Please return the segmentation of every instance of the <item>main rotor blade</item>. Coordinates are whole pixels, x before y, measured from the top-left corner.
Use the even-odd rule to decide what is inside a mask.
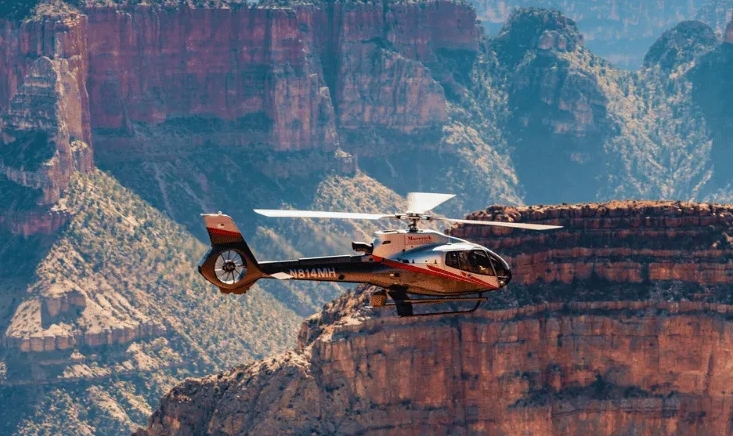
[[[375,220],[385,218],[394,217],[394,214],[379,214],[359,213],[339,212],[317,211],[289,210],[273,210],[255,209],[254,211],[259,214],[270,217],[310,218],[328,218],[351,219],[362,219]]]
[[[408,213],[414,213],[421,214],[431,210],[446,201],[454,197],[456,195],[450,194],[431,193],[415,192],[410,192],[407,197],[408,205],[407,209]]]
[[[546,230],[562,228],[564,226],[552,225],[547,225],[523,223],[517,223],[494,221],[486,221],[472,220],[443,218],[431,217],[431,220],[441,220],[456,223],[486,225],[494,226],[526,229],[533,230]]]

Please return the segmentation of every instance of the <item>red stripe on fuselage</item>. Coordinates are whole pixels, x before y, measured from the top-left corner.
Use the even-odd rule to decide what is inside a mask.
[[[472,283],[483,286],[487,286],[493,288],[494,286],[475,277],[466,275],[467,276],[461,276],[457,274],[437,268],[427,264],[427,268],[433,271],[439,271],[444,274],[448,275],[449,277],[466,281],[470,281]]]
[[[428,269],[423,268],[388,259],[382,258],[377,256],[373,256],[374,260],[378,262],[381,262],[388,266],[399,269],[426,274],[438,277],[451,279],[484,286],[492,286],[487,283],[478,280],[471,277],[464,277],[450,273],[446,271],[428,265]]]

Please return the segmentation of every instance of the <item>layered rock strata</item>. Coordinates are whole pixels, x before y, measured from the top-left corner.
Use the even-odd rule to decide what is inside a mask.
[[[7,349],[33,353],[69,350],[90,347],[129,343],[139,339],[165,336],[167,328],[162,324],[141,314],[128,302],[104,289],[97,291],[84,290],[71,283],[57,283],[49,285],[40,285],[31,290],[35,297],[27,299],[18,306],[9,322],[2,339],[3,346]],[[107,307],[113,302],[118,305],[117,310],[126,310],[129,314],[121,316],[110,313]]]
[[[5,50],[0,58],[0,68],[7,67],[0,81],[0,107],[2,111],[2,143],[0,147],[0,182],[4,191],[0,196],[9,205],[0,215],[0,223],[8,231],[25,235],[53,232],[68,220],[68,215],[58,203],[74,172],[90,172],[93,167],[89,105],[86,89],[87,68],[86,17],[77,13],[60,17],[51,16],[19,25],[3,21]]]
[[[454,434],[458,428],[462,433],[576,435],[601,433],[666,434],[728,434],[733,408],[733,395],[728,362],[733,351],[730,316],[733,306],[701,303],[600,302],[571,304],[559,303],[428,320],[408,320],[391,317],[372,319],[362,311],[350,314],[330,325],[298,351],[205,378],[188,380],[166,395],[148,423],[147,435],[198,434],[358,434]]]
[[[139,161],[182,156],[205,147],[213,153],[226,153],[232,146],[251,151],[302,153],[306,152],[331,153],[341,149],[353,155],[381,155],[395,148],[436,146],[448,118],[445,91],[430,71],[446,53],[476,54],[482,32],[470,5],[446,0],[433,0],[419,4],[405,4],[336,2],[322,5],[260,6],[221,9],[187,8],[166,9],[152,6],[90,7],[77,12],[50,13],[23,23],[0,21],[5,50],[0,55],[0,107],[4,116],[2,149],[16,160],[0,163],[0,187],[16,185],[12,198],[29,198],[22,206],[15,204],[0,220],[15,224],[8,229],[28,235],[56,227],[53,217],[40,210],[26,223],[19,223],[18,210],[54,204],[63,193],[71,171],[91,168],[91,131],[95,133],[95,152],[103,167],[128,159]],[[261,168],[275,177],[283,177],[281,165],[264,162]],[[18,148],[37,150],[21,162]],[[305,167],[316,173],[322,169],[305,157]],[[364,134],[379,146],[363,147]]]
[[[733,228],[733,206],[674,202],[616,202],[595,204],[509,208],[491,207],[467,218],[565,225],[560,231],[534,232],[494,227],[456,227],[450,232],[493,247],[513,264],[514,278],[508,289],[492,293],[492,301],[522,290],[534,290],[546,302],[522,305],[519,298],[506,300],[499,310],[480,310],[471,315],[404,318],[366,308],[370,291],[364,287],[337,300],[302,325],[297,351],[200,379],[190,379],[168,392],[140,435],[205,434],[456,434],[609,434],[728,434],[733,413],[733,385],[729,363],[733,350],[733,305],[721,303],[729,292],[704,295],[708,301],[692,301],[687,293],[649,292],[674,282],[731,287],[733,272],[728,235]],[[593,288],[604,290],[600,300]]]
[[[86,172],[92,171],[93,165],[90,146],[83,141],[88,132],[88,125],[81,114],[86,110],[81,105],[81,94],[85,92],[84,88],[80,89],[66,59],[53,60],[42,56],[34,62],[20,89],[13,98],[3,118],[3,158],[0,164],[0,170],[6,178],[22,186],[42,191],[43,196],[38,202],[39,207],[55,204],[60,198],[61,192],[67,188],[74,171]]]
[[[497,206],[469,215],[469,219],[543,223],[563,225],[562,229],[544,232],[532,232],[485,226],[466,226],[454,228],[451,234],[480,243],[497,251],[511,263],[514,273],[513,284],[530,285],[539,283],[550,284],[566,284],[593,279],[600,279],[615,283],[632,283],[645,284],[662,281],[679,281],[698,284],[702,286],[727,285],[733,282],[733,273],[730,236],[733,229],[733,206],[727,205],[669,201],[665,202],[637,201],[629,202],[615,202],[556,206],[505,207]]]
[[[475,12],[466,5],[442,0],[416,4],[359,3],[337,2],[322,6],[304,5],[289,8],[259,7],[232,9],[181,9],[169,11],[143,6],[125,9],[91,8],[84,11],[89,17],[89,88],[92,124],[97,132],[100,153],[152,139],[143,126],[157,127],[156,134],[186,137],[187,146],[201,145],[206,141],[273,150],[334,149],[340,143],[337,127],[347,133],[357,128],[406,135],[437,130],[447,121],[445,96],[441,85],[433,79],[427,67],[438,60],[438,51],[477,51],[480,31],[475,21]],[[227,133],[222,135],[216,125],[227,125]],[[136,135],[136,141],[129,141],[129,135]]]

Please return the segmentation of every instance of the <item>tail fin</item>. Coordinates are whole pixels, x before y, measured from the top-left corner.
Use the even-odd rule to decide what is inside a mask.
[[[229,215],[220,214],[202,214],[211,243],[211,248],[198,265],[199,273],[208,281],[216,286],[224,293],[243,294],[259,279],[264,276],[253,254],[247,245],[241,233]]]

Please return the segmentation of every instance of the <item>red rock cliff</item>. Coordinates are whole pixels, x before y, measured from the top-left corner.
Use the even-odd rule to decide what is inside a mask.
[[[691,203],[685,202],[616,202],[563,206],[493,207],[470,215],[469,219],[562,224],[564,229],[550,232],[529,232],[493,227],[466,226],[453,229],[452,234],[475,241],[499,252],[512,264],[515,284],[557,283],[566,284],[592,277],[618,283],[648,283],[654,281],[683,281],[707,286],[729,284],[733,278],[733,271],[728,261],[731,245],[729,235],[733,221],[733,207],[729,205]]]
[[[0,23],[4,33],[5,50],[0,57],[0,79],[0,110],[2,114],[2,141],[0,145],[0,181],[4,210],[0,210],[0,225],[13,233],[29,234],[53,232],[67,221],[69,214],[56,204],[67,187],[74,171],[88,172],[92,170],[91,135],[88,95],[86,91],[87,68],[86,17],[77,13],[58,16],[49,16],[17,25],[7,22]]]
[[[0,27],[3,49],[0,55],[0,111],[6,111],[11,100],[19,90],[36,59],[43,56],[53,59],[67,59],[69,72],[79,90],[78,101],[79,108],[71,115],[74,119],[72,135],[91,145],[91,127],[89,115],[89,101],[86,87],[88,64],[88,50],[87,43],[88,37],[87,16],[73,13],[67,16],[49,16],[39,20],[28,21],[21,24],[5,20],[0,20]]]
[[[439,50],[477,50],[480,32],[471,7],[449,1],[432,1],[422,4],[401,4],[336,2],[327,6],[298,6],[293,8],[195,9],[164,10],[148,7],[125,9],[89,9],[89,87],[93,128],[103,133],[99,147],[132,145],[118,136],[132,134],[135,123],[157,125],[176,118],[211,117],[232,122],[230,130],[240,133],[219,138],[224,142],[253,146],[263,144],[275,150],[332,149],[340,142],[336,129],[388,129],[407,134],[438,128],[447,120],[444,92],[425,66],[436,61]],[[193,146],[204,140],[194,136]]]
[[[252,121],[266,120],[272,123],[272,129],[259,139],[275,148],[298,149],[334,143],[333,117],[328,90],[324,85],[318,59],[313,59],[313,40],[304,39],[297,14],[292,9],[197,9],[163,10],[147,7],[140,7],[129,10],[107,9],[91,9],[86,11],[89,16],[89,40],[90,74],[88,82],[92,105],[92,122],[95,129],[128,129],[133,122],[156,124],[175,117],[211,116],[227,120],[240,120],[253,115]]]
[[[18,150],[48,135],[48,148],[32,162],[1,162],[0,183],[11,183],[40,192],[35,205],[46,207],[55,203],[66,188],[71,171],[91,169],[92,130],[98,159],[110,166],[122,159],[143,159],[151,154],[167,156],[209,144],[281,151],[332,150],[339,146],[359,156],[385,152],[385,148],[365,147],[351,136],[372,133],[382,138],[387,147],[403,144],[404,135],[420,135],[422,146],[429,146],[447,120],[444,88],[431,76],[430,66],[439,62],[441,52],[477,52],[481,32],[471,6],[446,0],[434,0],[413,4],[335,2],[322,5],[268,6],[227,9],[167,9],[144,6],[125,8],[93,8],[44,17],[21,24],[0,21],[4,49],[0,56],[0,110],[4,118],[3,132],[6,155],[21,156]],[[31,226],[17,211],[4,211],[0,221],[27,234],[58,226],[48,224]],[[29,169],[50,158],[54,164],[35,170]],[[42,127],[35,120],[56,120]],[[37,64],[46,57],[52,64]]]
[[[453,233],[478,237],[510,255],[515,266],[513,288],[553,289],[569,290],[552,267],[555,261],[571,264],[577,291],[612,282],[615,292],[606,294],[604,301],[578,301],[594,293],[547,294],[559,301],[516,307],[516,300],[498,310],[480,310],[472,315],[409,319],[364,308],[369,292],[362,290],[339,299],[302,325],[298,351],[201,379],[190,379],[170,391],[150,419],[148,429],[137,434],[299,434],[303,433],[452,434],[459,428],[468,433],[518,435],[522,434],[573,435],[602,434],[729,434],[733,410],[733,384],[729,366],[733,352],[733,305],[720,303],[716,294],[708,302],[691,301],[683,295],[657,293],[645,301],[628,301],[641,298],[639,276],[647,289],[663,286],[670,277],[691,283],[708,281],[731,286],[733,267],[727,261],[733,249],[720,239],[731,231],[733,216],[727,207],[703,204],[647,202],[509,209],[495,207],[471,216],[564,224],[567,228],[553,233],[492,230],[453,229]],[[625,257],[632,258],[622,271],[653,271],[652,265],[666,261],[670,270],[683,266],[675,275],[634,273],[600,277],[585,274],[582,264],[601,265],[604,258],[619,267]],[[720,265],[716,279],[698,273],[708,265]],[[522,270],[519,253],[535,260]],[[701,268],[687,268],[694,261]],[[494,294],[515,292],[511,288]]]
[[[398,435],[453,434],[459,428],[468,433],[517,435],[660,434],[727,434],[733,410],[732,382],[727,363],[733,350],[730,322],[726,319],[733,306],[696,304],[684,310],[669,304],[619,302],[545,305],[434,320],[366,319],[349,314],[302,350],[198,380],[189,379],[169,392],[149,421],[147,435],[200,434],[353,434]]]

